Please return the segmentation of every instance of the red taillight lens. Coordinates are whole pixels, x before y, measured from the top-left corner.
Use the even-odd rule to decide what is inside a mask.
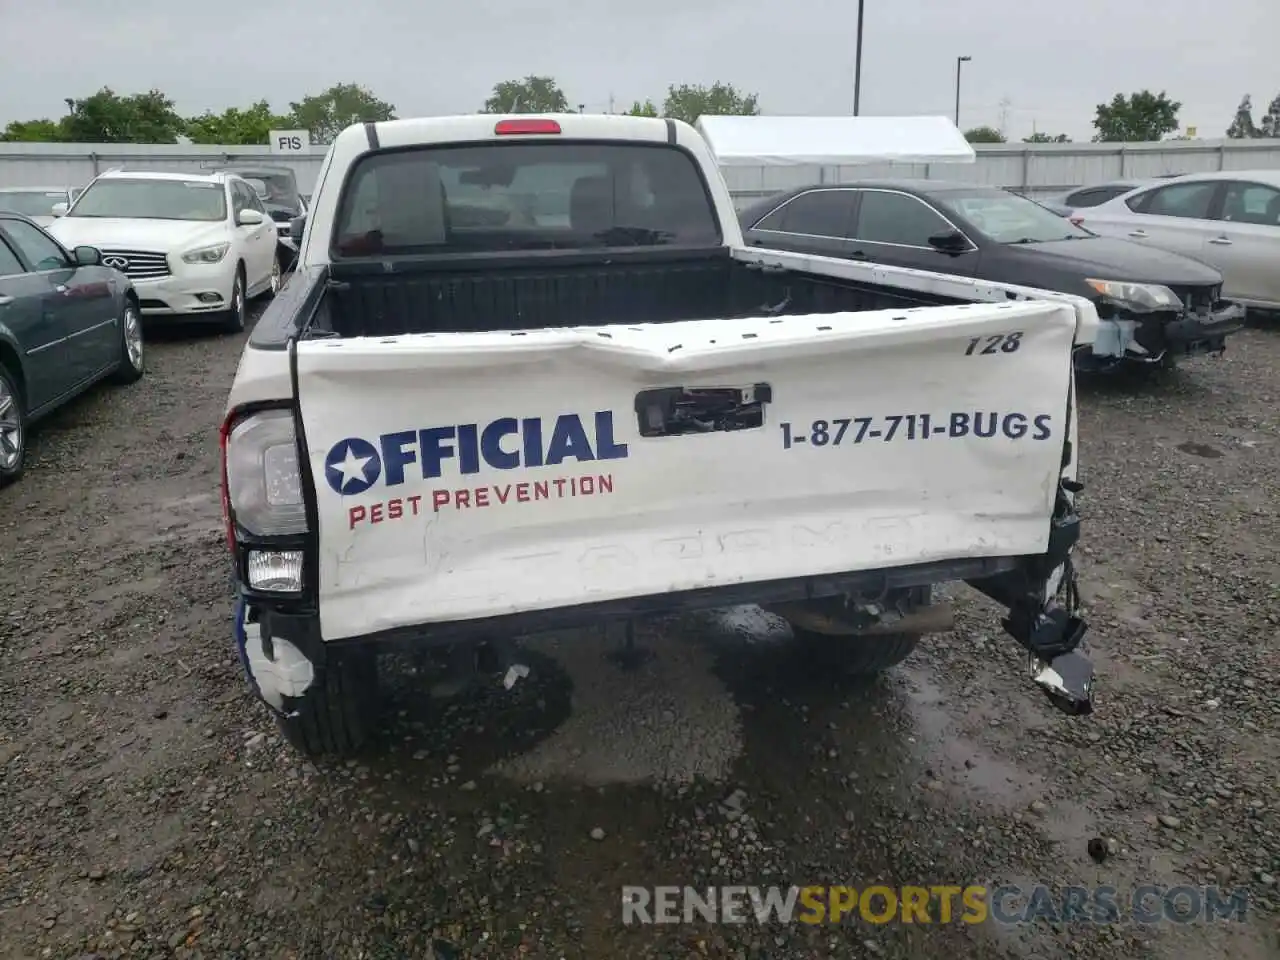
[[[495,135],[535,135],[558,134],[562,132],[559,124],[556,120],[534,118],[528,119],[511,119],[499,121],[495,126]]]

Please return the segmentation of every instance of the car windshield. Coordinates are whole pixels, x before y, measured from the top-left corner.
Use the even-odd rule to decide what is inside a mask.
[[[335,255],[496,253],[517,250],[562,250],[673,245],[720,245],[719,223],[698,167],[689,155],[674,147],[636,143],[546,142],[508,142],[495,144],[433,147],[370,154],[356,163],[340,203],[334,240]]]
[[[212,222],[224,220],[228,214],[223,184],[217,182],[135,178],[111,178],[98,181],[88,187],[68,213],[68,217],[150,219]]]
[[[54,204],[67,201],[67,195],[63,192],[9,190],[11,191],[0,191],[0,210],[32,217],[51,217]]]
[[[968,221],[991,241],[1003,244],[1025,244],[1091,237],[1091,233],[1075,226],[1068,220],[1035,202],[1024,197],[1005,192],[982,191],[972,193],[958,192],[942,194],[937,198],[941,204]]]

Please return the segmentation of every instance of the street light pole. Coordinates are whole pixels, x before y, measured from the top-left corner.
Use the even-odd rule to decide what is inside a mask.
[[[865,0],[858,0],[856,38],[853,115],[858,117],[860,105],[861,67],[863,40],[863,29]]]
[[[955,115],[955,124],[959,128],[960,112],[961,65],[972,60],[971,56],[958,56],[956,63]]]

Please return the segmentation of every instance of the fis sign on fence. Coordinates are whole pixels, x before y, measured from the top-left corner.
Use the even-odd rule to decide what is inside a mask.
[[[311,144],[309,130],[269,130],[269,137],[270,152],[274,155],[305,155],[311,153]]]

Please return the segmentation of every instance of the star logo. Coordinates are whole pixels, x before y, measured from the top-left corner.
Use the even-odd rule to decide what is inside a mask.
[[[361,494],[370,488],[380,477],[382,464],[377,449],[368,441],[358,438],[348,438],[335,444],[325,458],[325,477],[332,489],[340,495],[344,496]]]

